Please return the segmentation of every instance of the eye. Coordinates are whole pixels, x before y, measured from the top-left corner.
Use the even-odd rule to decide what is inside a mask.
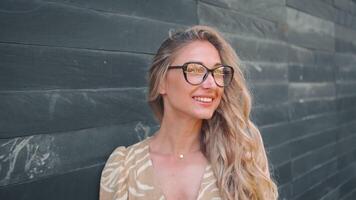
[[[187,71],[187,73],[200,74],[205,74],[206,70],[202,65],[194,63],[191,63],[187,65],[186,73]]]
[[[220,67],[214,70],[214,75],[216,75],[223,76],[225,73],[224,67]]]

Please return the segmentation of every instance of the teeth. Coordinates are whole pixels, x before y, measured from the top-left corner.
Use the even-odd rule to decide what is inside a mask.
[[[198,101],[206,103],[208,103],[212,102],[212,98],[208,97],[194,97],[195,100]]]

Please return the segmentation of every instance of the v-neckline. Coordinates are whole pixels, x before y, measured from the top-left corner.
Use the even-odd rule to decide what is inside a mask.
[[[147,137],[145,143],[145,154],[147,157],[149,164],[150,165],[148,169],[150,170],[150,175],[152,178],[154,183],[154,187],[159,191],[161,198],[162,196],[164,200],[167,200],[166,194],[163,191],[163,190],[155,173],[153,162],[150,155],[150,149],[149,142],[151,138],[152,137]],[[206,178],[209,171],[210,165],[210,163],[207,163],[204,169],[204,171],[201,178],[200,177],[200,182],[199,189],[197,195],[197,199],[195,200],[199,200],[198,199],[201,194],[203,186],[203,184]]]

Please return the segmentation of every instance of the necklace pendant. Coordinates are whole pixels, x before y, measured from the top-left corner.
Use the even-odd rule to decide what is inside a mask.
[[[183,153],[182,155],[181,153],[179,156],[180,159],[183,159],[184,157]]]

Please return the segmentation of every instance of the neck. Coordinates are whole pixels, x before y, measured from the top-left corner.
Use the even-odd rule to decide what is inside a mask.
[[[171,155],[178,156],[182,154],[187,154],[187,153],[200,151],[200,141],[201,133],[200,135],[202,120],[198,119],[179,119],[175,118],[174,120],[167,117],[163,117],[160,129],[155,135],[154,137],[157,144],[153,150],[160,153],[165,154]]]

